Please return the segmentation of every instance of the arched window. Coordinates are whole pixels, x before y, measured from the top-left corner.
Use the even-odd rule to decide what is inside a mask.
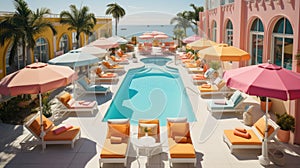
[[[59,44],[59,50],[62,51],[64,52],[62,53],[67,53],[69,50],[69,42],[68,37],[65,33],[61,38]]]
[[[293,44],[293,31],[292,27],[288,19],[284,18],[279,19],[277,23],[275,25],[273,32],[273,45],[272,62],[287,69],[291,70],[292,68],[292,64]]]
[[[93,34],[88,37],[88,44],[96,40],[97,38],[97,32],[94,32]]]
[[[212,40],[216,42],[217,36],[217,25],[216,21],[213,21],[212,34]]]
[[[7,51],[6,55],[6,59],[5,62],[6,60],[5,66],[6,64],[6,75],[11,73],[21,68],[22,67],[24,67],[23,62],[23,55],[22,46],[23,45],[19,44],[16,50],[16,52],[14,58],[14,64],[10,66],[9,63],[9,56],[11,52],[12,48],[12,44]]]
[[[254,65],[262,63],[263,59],[263,44],[264,32],[264,28],[262,23],[260,19],[258,18],[256,18],[253,23],[251,27],[250,34],[250,41],[251,39],[250,47],[251,51],[250,49],[251,61],[251,65]]]
[[[41,62],[48,62],[49,58],[49,54],[48,43],[45,39],[46,38],[38,38],[36,41],[36,46],[34,48],[34,62],[38,61]]]
[[[226,43],[231,46],[233,45],[233,26],[231,21],[229,19],[226,26],[225,35],[225,43]]]

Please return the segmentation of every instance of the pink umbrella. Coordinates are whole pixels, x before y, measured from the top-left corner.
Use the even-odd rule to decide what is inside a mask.
[[[197,40],[200,40],[201,38],[201,37],[197,35],[194,35],[190,36],[184,39],[183,40],[184,43],[189,43],[193,42]]]
[[[43,93],[60,87],[65,86],[73,81],[77,76],[75,72],[70,68],[66,66],[51,65],[44,63],[33,63],[20,70],[6,76],[0,81],[0,94],[14,96],[22,94],[39,94],[40,112],[40,119],[42,123],[42,102],[41,93]],[[41,125],[41,135],[42,141],[44,134],[43,123]]]
[[[99,39],[98,39],[89,44],[90,45],[98,47],[104,49],[114,48],[119,46],[118,42],[117,41],[105,38],[101,38]]]
[[[140,36],[139,37],[139,38],[145,40],[154,38],[153,37],[153,36],[149,34],[144,34]]]
[[[165,33],[164,32],[156,31],[152,31],[151,34],[152,35],[154,36],[159,35],[165,35]]]
[[[154,38],[157,39],[167,39],[168,37],[168,35],[162,34],[158,34],[160,35],[155,35]]]
[[[266,121],[266,125],[268,125],[268,97],[277,98],[283,100],[292,100],[300,98],[300,74],[283,68],[279,66],[268,63],[263,64],[254,65],[226,71],[225,72],[223,77],[226,82],[226,86],[233,88],[238,89],[250,95],[263,96],[267,97],[266,113],[265,114]],[[259,157],[261,164],[265,165],[269,164],[267,149],[267,141],[268,131],[266,127],[262,150],[262,156]]]

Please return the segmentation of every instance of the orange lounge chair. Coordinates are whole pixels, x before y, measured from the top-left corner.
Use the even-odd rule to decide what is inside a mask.
[[[138,129],[138,138],[139,138],[146,135],[146,131],[144,130],[147,130],[148,136],[151,136],[155,138],[157,143],[161,142],[160,141],[160,129],[159,120],[157,119],[153,119],[149,120],[139,120]]]
[[[110,119],[112,120],[108,120],[108,129],[106,138],[101,152],[99,161],[100,167],[102,167],[102,163],[123,163],[125,168],[126,166],[129,140],[130,132],[130,124],[129,119]]]
[[[168,118],[167,121],[168,138],[169,154],[169,158],[170,166],[172,167],[174,162],[175,163],[193,163],[195,168],[196,166],[196,155],[193,144],[190,134],[189,127],[189,123],[188,123],[186,118]]]
[[[114,56],[110,56],[110,59],[114,62],[118,64],[129,64],[129,63],[128,59],[123,57],[117,58]]]
[[[45,135],[43,137],[41,134],[42,130],[41,132],[40,114],[38,113],[28,121],[25,125],[25,126],[30,132],[38,141],[38,143],[42,145],[43,150],[46,149],[46,145],[49,144],[70,144],[73,149],[74,145],[74,144],[76,140],[80,138],[80,128],[75,126],[72,126],[64,130],[65,126],[55,126],[53,122],[44,116],[42,116],[43,125],[44,127],[44,131]],[[60,131],[57,130],[59,129]]]
[[[234,149],[259,149],[262,147],[262,143],[264,136],[266,126],[265,117],[266,116],[263,116],[249,129],[246,132],[250,134],[250,138],[246,138],[239,136],[235,135],[235,130],[224,130],[223,141],[227,144],[230,149],[230,150],[232,154]],[[277,133],[279,127],[273,120],[269,119],[268,120],[268,141],[272,140]]]
[[[125,53],[121,50],[119,50],[116,52],[117,56],[121,57],[119,58],[125,58],[129,56],[127,54],[123,54]]]
[[[115,64],[116,65],[113,65],[106,61],[103,61],[102,64],[107,70],[118,71],[124,71],[124,66]]]
[[[200,67],[201,64],[201,60],[199,59],[194,63],[188,63],[190,62],[186,63],[185,62],[185,67],[188,68],[195,68]]]
[[[95,78],[95,82],[116,82],[118,79],[118,74],[116,73],[109,72],[105,72],[99,67],[97,67],[94,72],[95,72],[96,76]]]

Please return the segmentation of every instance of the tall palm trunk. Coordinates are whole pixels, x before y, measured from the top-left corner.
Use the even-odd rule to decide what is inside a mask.
[[[26,52],[26,45],[25,38],[23,38],[22,41],[22,51],[23,59],[23,63],[22,67],[19,68],[21,68],[25,67],[27,63]],[[19,59],[17,55],[17,59],[19,63]]]
[[[117,37],[117,23],[118,23],[117,19],[115,19],[115,34]]]
[[[80,32],[75,32],[77,33],[76,36],[77,46],[76,44],[76,49],[80,47],[79,46],[80,41],[79,40],[80,36]]]

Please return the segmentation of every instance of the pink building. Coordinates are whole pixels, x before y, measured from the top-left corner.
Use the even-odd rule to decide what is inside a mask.
[[[299,31],[300,13],[300,0],[205,0],[205,11],[200,13],[199,30],[203,32],[206,36],[212,40],[220,43],[223,42],[245,50],[249,52],[251,56],[250,61],[246,64],[251,65],[267,62],[268,59],[273,63],[296,72],[300,72],[300,35]],[[294,143],[300,144],[300,100],[293,101],[281,102],[281,104],[285,104],[285,109],[281,109],[280,113],[286,112],[296,117],[296,129],[292,139]],[[280,109],[272,108],[274,112]],[[239,66],[243,66],[241,62]]]

